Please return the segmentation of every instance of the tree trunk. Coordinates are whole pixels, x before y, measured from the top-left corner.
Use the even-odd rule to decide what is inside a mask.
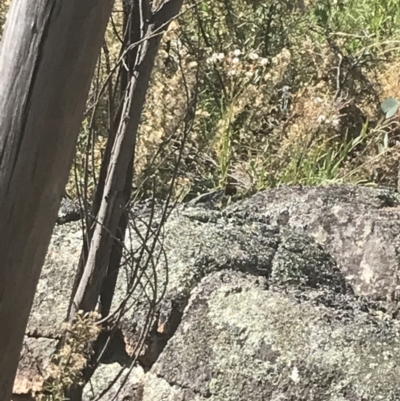
[[[10,399],[21,346],[34,294],[72,161],[79,128],[91,79],[112,6],[113,0],[70,0],[66,1],[50,0],[14,0],[9,13],[0,51],[0,253],[0,401],[6,401]]]
[[[101,313],[103,318],[107,317],[110,312],[123,252],[123,246],[125,239],[126,228],[128,224],[129,212],[125,210],[121,215],[111,250],[106,275],[102,284],[100,295]],[[141,38],[140,21],[140,0],[135,0],[130,4],[124,4],[123,28],[125,35],[123,48],[125,48],[139,42]],[[138,51],[138,47],[134,47],[131,51],[129,51],[126,57],[125,63],[121,65],[119,73],[119,100],[122,102],[134,70]],[[126,172],[125,183],[123,194],[123,204],[128,205],[131,197],[135,154],[135,148],[134,150]],[[119,122],[123,114],[119,113],[117,121]]]
[[[127,87],[120,123],[113,145],[110,157],[109,167],[105,181],[103,196],[95,224],[84,271],[80,272],[79,283],[73,296],[69,312],[68,320],[73,321],[78,310],[89,311],[94,310],[99,297],[103,281],[106,275],[112,246],[121,216],[125,209],[124,199],[123,195],[127,174],[134,150],[137,133],[153,66],[163,32],[167,29],[169,22],[178,15],[184,0],[166,0],[151,14],[149,0],[141,0],[141,11],[140,26],[143,42],[139,45],[135,67]]]

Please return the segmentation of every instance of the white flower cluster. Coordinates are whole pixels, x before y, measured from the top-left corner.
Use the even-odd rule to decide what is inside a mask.
[[[219,61],[222,61],[225,57],[224,53],[214,53],[210,56],[212,57],[207,58],[206,62],[209,64],[215,63]]]
[[[250,52],[247,56],[249,60],[256,61],[262,66],[266,66],[270,61],[266,58],[261,58],[258,54],[254,52]],[[212,64],[223,61],[226,57],[224,53],[214,53],[205,61],[209,64]],[[234,65],[236,65],[240,63],[240,56],[242,56],[242,53],[240,49],[235,49],[231,54],[232,58],[230,58],[230,62]]]

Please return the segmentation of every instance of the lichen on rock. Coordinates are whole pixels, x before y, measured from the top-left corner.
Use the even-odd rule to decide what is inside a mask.
[[[398,289],[397,269],[400,263],[400,196],[392,191],[344,186],[324,188],[279,188],[263,192],[223,210],[208,209],[200,205],[181,205],[172,211],[162,230],[162,240],[155,243],[153,256],[145,252],[142,261],[132,258],[142,246],[140,236],[129,234],[125,244],[127,249],[112,306],[113,311],[124,301],[129,291],[129,283],[137,263],[145,269],[147,257],[152,258],[151,272],[157,276],[157,292],[162,295],[154,314],[146,344],[138,360],[141,367],[140,378],[130,378],[116,400],[121,401],[128,396],[136,401],[171,400],[193,400],[352,401],[399,400],[400,354],[399,304],[393,295]],[[82,231],[79,223],[69,223],[55,228],[36,294],[27,333],[30,344],[45,339],[55,344],[68,309],[70,293],[81,249]],[[111,347],[113,354],[103,360],[88,386],[99,392],[110,382],[118,364],[128,373],[127,365],[145,327],[150,303],[139,287],[131,295],[129,307],[117,325],[119,347]],[[40,387],[41,378],[21,364],[16,382],[32,390]],[[146,220],[153,213],[135,206],[131,221],[141,233],[147,228]],[[157,208],[149,226],[156,228],[161,215]],[[52,356],[45,354],[42,363],[44,367]],[[31,361],[24,350],[21,361]]]

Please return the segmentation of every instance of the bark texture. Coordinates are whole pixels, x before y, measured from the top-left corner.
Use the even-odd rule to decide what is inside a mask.
[[[112,6],[113,0],[71,0],[67,1],[47,0],[28,1],[24,0],[14,0],[9,13],[0,51],[0,160],[0,323],[0,400],[9,400],[24,333],[35,290],[50,238],[73,157],[76,140],[93,71]]]

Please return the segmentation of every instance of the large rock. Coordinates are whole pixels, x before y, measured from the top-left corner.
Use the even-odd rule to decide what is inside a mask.
[[[193,292],[179,328],[141,384],[136,401],[186,401],[199,400],[222,401],[228,400],[243,401],[279,401],[325,401],[382,400],[391,401],[400,400],[400,321],[384,320],[366,301],[350,295],[336,294],[328,289],[298,289],[295,285],[272,289],[256,278],[232,271],[224,271],[207,276]]]
[[[385,190],[345,187],[326,188],[283,188],[264,192],[222,211],[210,210],[197,206],[180,206],[172,212],[150,257],[151,241],[144,248],[140,238],[146,231],[146,224],[140,221],[150,219],[151,211],[137,208],[132,223],[142,235],[135,234],[133,228],[126,242],[125,265],[119,276],[113,306],[114,311],[129,296],[128,309],[119,322],[114,344],[88,387],[100,392],[113,380],[117,365],[127,365],[141,339],[141,332],[149,330],[149,337],[138,359],[146,374],[141,371],[142,380],[131,375],[116,400],[136,398],[145,400],[172,399],[192,400],[210,397],[227,400],[253,399],[250,392],[254,390],[254,400],[272,393],[276,400],[307,399],[352,400],[356,397],[318,398],[322,394],[341,390],[345,381],[337,375],[350,369],[359,380],[350,386],[348,394],[360,394],[371,389],[366,384],[369,370],[363,377],[349,359],[337,356],[332,350],[348,343],[339,353],[354,353],[356,330],[366,331],[360,343],[366,354],[353,360],[364,363],[373,357],[376,330],[381,330],[381,342],[396,347],[397,319],[397,306],[396,302],[364,300],[354,295],[350,282],[358,294],[375,294],[379,299],[396,293],[396,282],[391,278],[398,265],[398,194]],[[81,248],[81,231],[79,223],[69,223],[55,228],[45,265],[43,269],[27,331],[30,342],[44,338],[50,341],[58,339],[67,312],[74,275]],[[245,300],[226,295],[243,320],[243,325],[232,324],[232,330],[226,330],[227,305],[203,309],[199,306],[213,303],[226,285],[232,285],[232,293],[246,294]],[[40,375],[26,373],[26,364],[21,363],[16,388],[37,389],[41,383]],[[143,273],[143,280],[156,273],[158,286],[146,286],[146,297],[140,284],[131,294],[128,283],[134,276],[138,265]],[[296,398],[294,391],[299,386],[296,374],[303,380],[307,375],[316,398]],[[285,335],[297,341],[277,342],[278,330],[270,321],[271,316],[283,322]],[[157,300],[162,297],[152,318],[147,318],[153,294]],[[247,365],[259,352],[262,356],[254,372]],[[307,328],[302,328],[301,341],[293,334],[298,331],[303,312]],[[339,335],[335,348],[329,348],[329,331]],[[303,365],[294,356],[300,347],[316,351],[302,353]],[[315,370],[329,371],[329,365],[333,376],[323,381]],[[307,348],[307,332],[321,338]],[[244,354],[229,356],[229,349],[235,350],[236,341]],[[150,225],[154,233],[161,215],[159,210]],[[215,326],[220,329],[225,345],[215,339]],[[271,327],[264,339],[265,347],[259,344],[265,327]],[[188,365],[185,352],[193,356],[194,365]],[[294,313],[284,315],[284,304]],[[86,389],[85,400],[95,396]],[[251,340],[251,325],[258,332]],[[47,366],[49,358],[42,358],[41,365]],[[185,342],[192,342],[187,350],[181,345]],[[29,356],[23,351],[22,360],[29,361]],[[168,362],[174,369],[173,376],[167,368]],[[294,379],[283,381],[289,372]],[[375,390],[378,395],[392,393]],[[323,356],[325,348],[331,354]],[[378,351],[387,352],[383,345]],[[197,321],[197,335],[193,330]],[[388,355],[393,362],[396,355]],[[261,376],[270,378],[262,382]],[[227,358],[218,362],[217,357]],[[272,370],[277,376],[269,376]]]
[[[248,218],[261,218],[268,224],[291,228],[297,232],[309,235],[325,248],[337,263],[343,273],[358,294],[371,295],[381,298],[396,298],[399,284],[398,270],[400,259],[400,195],[391,190],[360,187],[333,186],[325,188],[293,187],[278,188],[259,193],[247,200],[228,207],[225,213],[244,216]]]

